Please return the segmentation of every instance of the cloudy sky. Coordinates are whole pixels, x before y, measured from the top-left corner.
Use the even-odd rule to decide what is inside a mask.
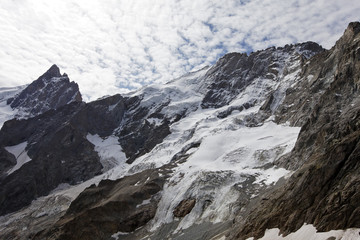
[[[266,48],[270,46],[282,46],[288,43],[302,42],[311,40],[319,43],[326,48],[331,48],[335,42],[343,33],[349,22],[360,20],[360,2],[355,0],[180,0],[52,0],[0,0],[0,87],[13,86],[27,84],[34,80],[55,63],[60,67],[62,73],[66,72],[72,80],[78,83],[85,101],[93,100],[104,95],[126,92],[151,83],[164,83],[187,72],[196,70],[213,63],[227,52],[249,52]]]

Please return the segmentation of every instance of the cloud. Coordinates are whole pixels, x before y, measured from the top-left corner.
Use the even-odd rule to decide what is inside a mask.
[[[114,0],[56,0],[52,1],[40,0],[2,0],[0,11],[0,86],[12,86],[30,83],[55,63],[74,80],[78,83],[86,101],[93,100],[104,95],[126,92],[151,83],[163,83],[204,66],[212,64],[225,53],[233,51],[246,52],[263,49],[272,46],[282,46],[289,43],[315,41],[329,49],[341,35],[350,21],[359,21],[360,3],[353,0],[288,0],[248,0],[244,1],[234,0],[224,1],[206,0],[160,0],[150,1],[142,0],[136,1]]]

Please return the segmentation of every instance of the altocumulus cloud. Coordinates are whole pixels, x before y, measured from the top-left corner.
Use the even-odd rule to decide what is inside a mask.
[[[359,20],[360,2],[355,0],[231,0],[224,1],[198,0],[157,0],[152,1],[144,0],[131,1],[127,0],[1,0],[0,11],[0,87],[21,85],[29,83],[55,63],[79,85],[86,101],[93,100],[104,95],[126,92],[151,83],[164,83],[185,73],[212,64],[220,57],[229,51],[249,52],[266,48],[270,46],[280,46],[290,43],[309,41],[315,41],[329,49],[341,35],[349,22]]]

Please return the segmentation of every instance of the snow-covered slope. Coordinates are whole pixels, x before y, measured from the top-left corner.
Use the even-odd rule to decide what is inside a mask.
[[[359,229],[336,230],[325,232],[319,232],[312,224],[308,225],[304,224],[299,230],[286,236],[279,233],[279,229],[270,229],[266,231],[264,236],[258,240],[301,240],[305,239],[314,240],[327,240],[331,239],[338,240],[354,240],[359,239]],[[246,240],[252,240],[255,238],[250,238]]]
[[[21,92],[26,86],[20,86],[18,87],[14,87],[0,88],[0,128],[1,128],[4,122],[12,118],[17,114],[18,110],[16,109],[11,108],[9,104],[7,103],[8,99],[12,98]]]

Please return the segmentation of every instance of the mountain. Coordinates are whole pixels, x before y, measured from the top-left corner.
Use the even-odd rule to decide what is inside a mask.
[[[14,117],[19,118],[27,118],[36,116],[49,110],[58,108],[72,102],[81,102],[82,98],[78,86],[75,82],[70,82],[70,81],[66,73],[61,76],[59,67],[53,64],[50,69],[37,79],[28,85],[9,88],[0,88],[0,110],[1,114],[0,119],[1,127],[5,121]]]
[[[338,229],[359,228],[360,220],[360,207],[358,203],[360,199],[359,188],[359,166],[360,142],[359,119],[360,107],[359,103],[360,43],[360,23],[351,23],[343,35],[332,49],[316,56],[311,61],[318,64],[310,64],[302,71],[307,80],[298,84],[291,89],[284,100],[285,106],[279,109],[278,122],[290,121],[295,125],[302,125],[299,136],[294,148],[290,154],[278,162],[279,165],[295,171],[285,184],[270,193],[259,209],[254,209],[244,223],[240,223],[237,233],[234,238],[245,239],[245,236],[255,236],[260,237],[266,229],[279,228],[283,234],[288,234],[297,230],[305,223],[311,223],[320,231],[327,231]],[[353,237],[347,239],[355,239],[359,237],[359,230]],[[296,114],[292,113],[296,108]]]
[[[264,239],[274,239],[278,232],[291,236],[300,236],[305,232],[311,237],[321,236],[325,239],[351,238],[357,236],[360,227],[359,200],[359,118],[360,22],[351,23],[332,49],[327,50],[312,42],[270,48],[249,54],[233,53],[226,54],[213,65],[185,75],[162,85],[150,85],[128,94],[110,96],[88,103],[82,102],[78,87],[54,65],[36,81],[24,88],[9,90],[11,94],[4,94],[2,102],[22,113],[5,122],[0,132],[0,236],[4,239],[236,239],[259,238],[266,234]],[[315,229],[327,232],[319,236]]]
[[[12,108],[17,108],[22,110],[25,114],[25,116],[33,116],[38,115],[47,111],[51,109],[56,109],[71,102],[81,102],[82,98],[77,84],[74,82],[70,82],[68,77],[65,73],[61,76],[59,68],[54,64],[50,69],[36,80],[29,85],[23,90],[18,94],[13,97],[8,99],[7,102]]]

